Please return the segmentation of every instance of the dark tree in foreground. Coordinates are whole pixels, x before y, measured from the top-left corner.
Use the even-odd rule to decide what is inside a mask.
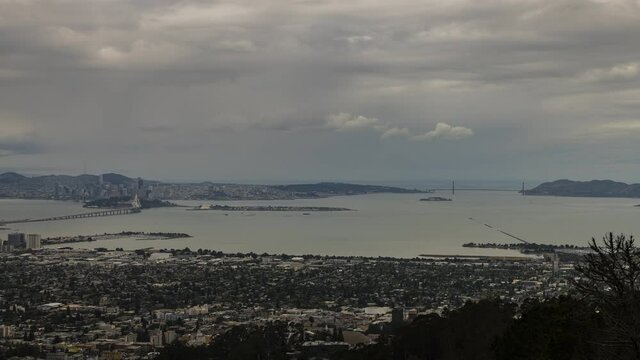
[[[234,327],[228,331],[215,337],[209,345],[195,346],[188,346],[178,341],[163,348],[158,358],[160,360],[171,360],[175,359],[186,360],[216,359],[225,360],[243,360],[247,359],[266,360],[287,360],[286,351],[295,344],[287,343],[288,325],[282,322],[269,322],[262,326],[251,326],[241,325]]]
[[[583,295],[587,301],[594,305],[605,321],[605,329],[597,341],[601,348],[609,352],[611,356],[640,359],[640,251],[635,245],[633,236],[615,235],[611,232],[603,238],[601,245],[593,238],[590,243],[591,253],[586,255],[583,263],[577,267],[580,278],[573,282],[579,293]]]
[[[609,357],[602,356],[600,349],[594,342],[602,325],[601,316],[594,311],[593,307],[582,301],[569,297],[560,297],[542,302],[535,300],[527,301],[521,308],[522,316],[514,321],[495,344],[496,360],[533,360],[537,359],[560,360],[577,360],[604,359]]]
[[[567,360],[640,359],[640,249],[636,248],[634,238],[610,233],[599,243],[593,239],[590,243],[592,252],[586,255],[583,262],[577,267],[578,277],[573,282],[579,296],[526,301],[516,310],[514,305],[495,300],[484,300],[477,303],[468,303],[461,308],[441,314],[421,315],[411,323],[393,330],[380,337],[377,344],[359,347],[335,356],[341,360],[460,360]],[[238,359],[283,360],[287,358],[287,351],[300,348],[301,336],[288,336],[291,329],[287,324],[275,321],[261,326],[240,325],[216,337],[210,345],[191,348],[177,342],[164,348],[159,359]]]
[[[512,305],[502,303],[498,301],[484,300],[477,303],[469,302],[459,309],[451,311],[442,316],[435,314],[418,316],[412,323],[396,330],[394,334],[387,339],[383,339],[379,344],[342,354],[341,359],[347,360],[382,359],[406,360],[410,359],[423,360],[455,360],[459,359],[472,360],[495,360],[495,352],[493,345],[496,340],[505,330],[513,319],[514,309]]]

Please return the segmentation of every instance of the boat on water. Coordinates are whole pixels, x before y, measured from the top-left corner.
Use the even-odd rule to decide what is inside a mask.
[[[452,199],[451,198],[437,197],[429,197],[427,198],[423,198],[419,200],[421,201],[452,201]]]

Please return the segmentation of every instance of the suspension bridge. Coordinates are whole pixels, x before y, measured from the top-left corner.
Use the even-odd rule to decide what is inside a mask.
[[[488,191],[503,192],[517,192],[523,195],[526,195],[527,190],[525,190],[525,184],[523,181],[521,189],[496,188],[490,188],[480,187],[476,188],[470,187],[456,187],[455,181],[451,181],[451,187],[443,188],[432,188],[428,191],[451,191],[452,194],[455,194],[456,191],[480,191],[484,192]]]

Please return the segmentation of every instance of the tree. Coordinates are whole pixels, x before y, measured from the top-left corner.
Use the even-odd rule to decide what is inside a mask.
[[[422,315],[415,319],[412,323],[397,330],[391,340],[391,346],[392,358],[397,360],[414,359],[437,360],[462,359],[469,360],[486,360],[495,359],[495,354],[491,344],[503,333],[512,320],[514,310],[512,305],[502,303],[498,301],[483,300],[477,303],[468,302],[462,308],[448,312],[442,316],[436,314]]]
[[[594,343],[597,338],[597,333],[601,327],[599,314],[595,313],[593,307],[580,300],[569,297],[559,297],[541,302],[534,299],[526,301],[520,308],[521,316],[513,321],[494,345],[497,360],[535,360],[539,359],[558,360],[577,360],[600,359],[600,350]]]
[[[635,245],[635,238],[622,234],[614,236],[612,232],[603,237],[601,246],[592,238],[590,245],[592,253],[586,255],[583,263],[576,268],[580,276],[574,283],[577,290],[588,301],[593,304],[602,315],[605,322],[605,328],[599,341],[601,347],[610,351],[612,356],[640,359],[640,250]]]
[[[141,329],[137,331],[136,341],[139,342],[148,342],[150,341],[150,337],[149,332],[145,329]]]

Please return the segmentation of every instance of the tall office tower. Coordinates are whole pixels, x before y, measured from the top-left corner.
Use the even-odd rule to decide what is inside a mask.
[[[8,235],[8,240],[7,242],[9,246],[13,249],[22,249],[26,248],[26,243],[25,234],[23,233],[13,233]]]
[[[41,238],[39,234],[28,234],[27,237],[27,249],[40,249],[41,247]]]

